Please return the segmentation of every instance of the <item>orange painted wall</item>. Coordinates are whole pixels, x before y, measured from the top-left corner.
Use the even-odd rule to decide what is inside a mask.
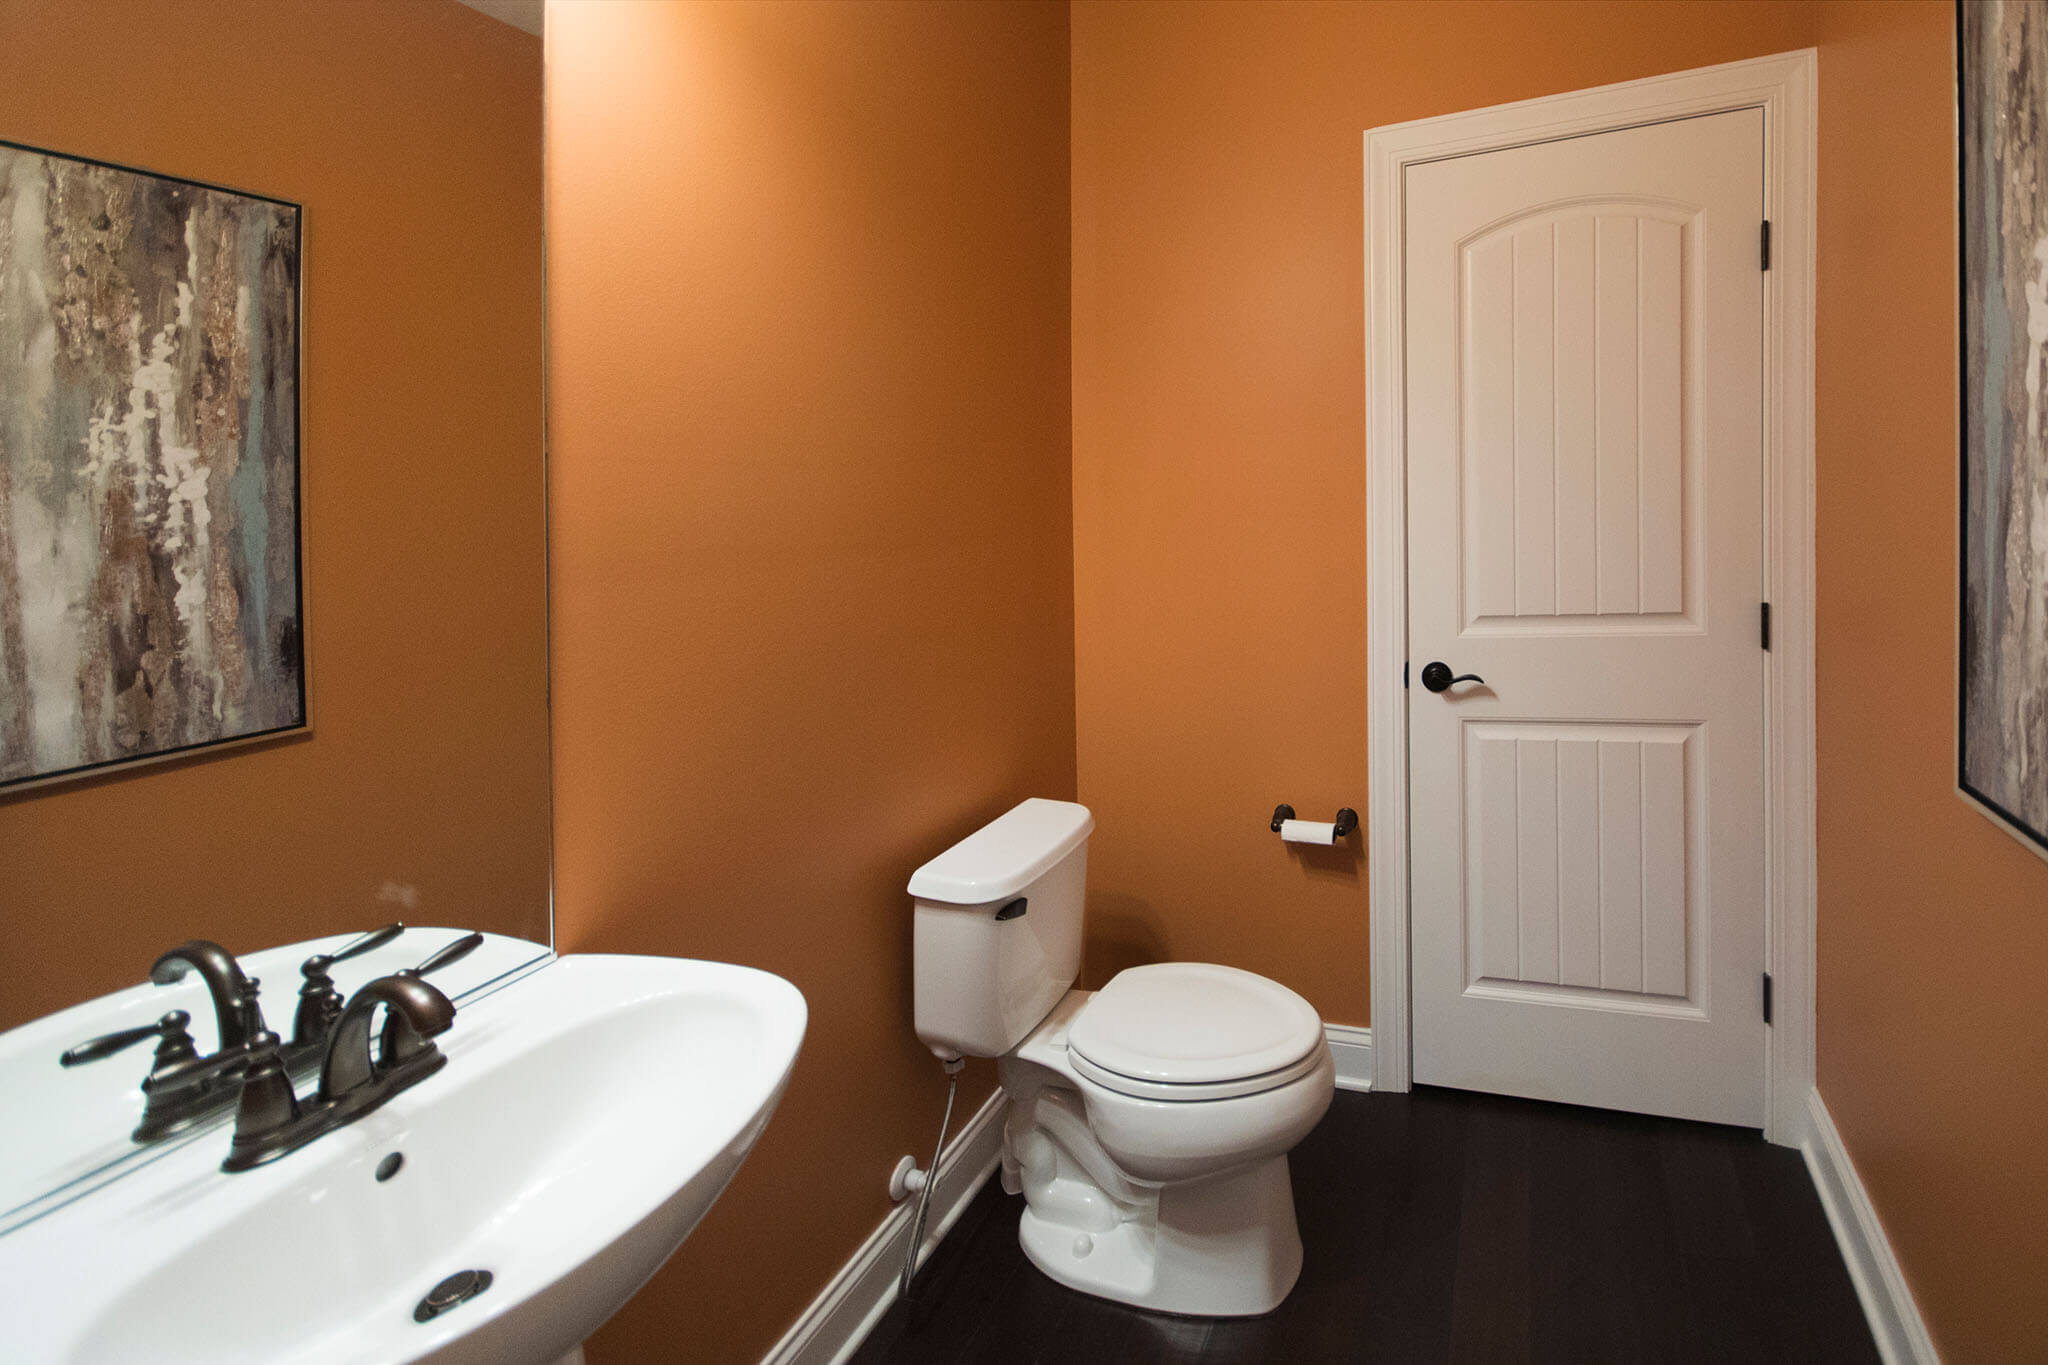
[[[940,1069],[911,1033],[908,876],[917,865],[1027,795],[1072,796],[1074,754],[1068,378],[1067,10],[1061,5],[939,3],[910,4],[554,4],[548,13],[550,430],[558,939],[562,950],[669,953],[743,962],[784,974],[808,997],[810,1032],[781,1110],[735,1182],[666,1269],[593,1340],[593,1361],[756,1361],[887,1213],[886,1175],[903,1152],[928,1154],[945,1092]],[[963,1082],[960,1115],[971,1114],[993,1082],[984,1065]]]
[[[1347,855],[1288,851],[1266,828],[1275,802],[1322,820],[1343,805],[1366,813],[1362,134],[1368,127],[1810,45],[1813,13],[1795,3],[1082,3],[1073,6],[1073,200],[1074,508],[1079,794],[1098,817],[1090,861],[1094,974],[1146,956],[1221,961],[1270,975],[1301,990],[1331,1022],[1367,1023],[1369,954],[1362,836]]]
[[[1930,5],[1827,4],[1819,12],[1821,114],[1818,351],[1819,1070],[1821,1092],[1868,1187],[1944,1360],[1953,1364],[2048,1360],[2048,1156],[2048,865],[1954,794],[1957,465],[1953,8]]]
[[[0,1028],[139,979],[162,948],[199,934],[245,950],[392,918],[376,897],[386,881],[418,888],[419,908],[404,916],[546,937],[548,819],[541,404],[540,43],[448,0],[213,0],[170,8],[152,0],[0,0],[0,138],[261,191],[305,205],[303,511],[313,735],[0,799]]]
[[[1820,1083],[1947,1359],[1984,1362],[2048,1357],[2048,1322],[2032,1289],[2048,1277],[2048,1173],[2037,1139],[2047,1128],[2048,866],[1961,803],[1953,791],[1955,484],[1952,9],[1944,4],[1557,4],[1162,5],[1081,3],[1073,10],[1075,530],[1079,784],[1101,823],[1091,849],[1099,972],[1140,954],[1230,961],[1296,984],[1334,1021],[1367,1019],[1367,908],[1360,864],[1298,861],[1276,846],[1262,821],[1278,799],[1317,813],[1364,802],[1364,503],[1359,133],[1364,127],[1815,44],[1821,48],[1819,360]]]

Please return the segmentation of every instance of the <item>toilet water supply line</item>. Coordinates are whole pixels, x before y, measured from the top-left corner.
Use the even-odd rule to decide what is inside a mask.
[[[964,1066],[964,1058],[955,1057],[944,1061],[943,1066],[948,1079],[947,1097],[938,1139],[930,1165],[924,1174],[905,1262],[900,1278],[899,1295],[907,1300],[910,1296],[910,1290],[924,1233],[929,1202],[938,1177],[938,1170],[957,1090],[957,1076]]]

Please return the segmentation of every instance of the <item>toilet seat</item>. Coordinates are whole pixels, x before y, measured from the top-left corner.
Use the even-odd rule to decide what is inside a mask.
[[[1328,1054],[1319,1043],[1288,1067],[1254,1076],[1210,1083],[1170,1083],[1149,1081],[1124,1075],[1098,1066],[1077,1051],[1069,1049],[1069,1059],[1077,1075],[1117,1094],[1134,1098],[1181,1102],[1211,1101],[1253,1095],[1285,1086],[1313,1073]]]
[[[1315,1010],[1296,992],[1257,974],[1215,964],[1169,963],[1126,969],[1090,998],[1067,1029],[1067,1052],[1077,1073],[1109,1090],[1139,1098],[1185,1101],[1223,1099],[1278,1088],[1312,1072],[1325,1054],[1323,1028]]]

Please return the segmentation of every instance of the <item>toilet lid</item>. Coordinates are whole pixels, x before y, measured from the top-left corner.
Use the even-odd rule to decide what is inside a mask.
[[[1091,997],[1069,1028],[1068,1048],[1095,1066],[1120,1075],[1156,1083],[1199,1085],[1263,1075],[1295,1064],[1324,1041],[1322,1022],[1307,1001],[1291,990],[1254,973],[1214,964],[1174,963],[1127,968]]]

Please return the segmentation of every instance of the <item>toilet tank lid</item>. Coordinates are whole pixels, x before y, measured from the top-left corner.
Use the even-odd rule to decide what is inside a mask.
[[[908,883],[909,894],[918,900],[976,906],[1015,896],[1085,841],[1094,824],[1087,807],[1071,802],[1030,797],[918,868]]]

